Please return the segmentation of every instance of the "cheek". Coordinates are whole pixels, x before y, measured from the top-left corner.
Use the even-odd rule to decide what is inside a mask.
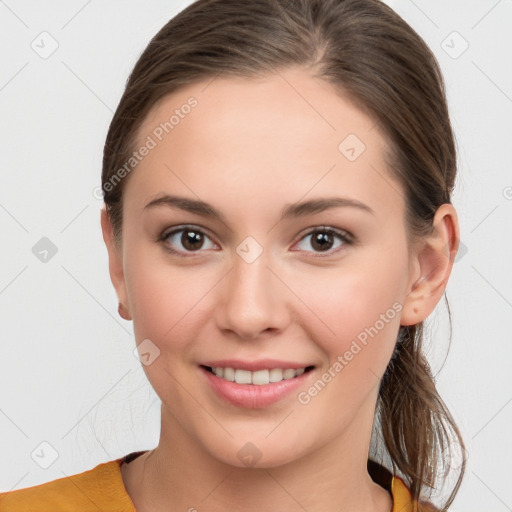
[[[356,265],[347,265],[338,271],[331,269],[327,270],[323,269],[310,272],[306,279],[294,279],[294,283],[301,283],[297,293],[312,310],[319,313],[319,317],[325,320],[326,324],[336,330],[335,327],[346,322],[373,322],[379,318],[380,313],[384,313],[394,302],[402,299],[404,287],[407,281],[405,262],[397,262],[389,265],[383,262],[379,264],[367,265],[362,260]]]
[[[128,273],[127,281],[135,338],[138,345],[144,341],[144,352],[149,352],[151,360],[142,366],[150,384],[163,402],[176,410],[194,407],[184,389],[188,389],[193,385],[183,363],[193,359],[188,354],[196,337],[198,323],[202,321],[199,317],[202,313],[201,298],[205,293],[200,280],[191,279],[183,269],[159,264],[134,253],[126,263],[126,268],[136,270]]]
[[[157,345],[162,344],[164,340],[173,336],[174,332],[193,305],[200,299],[199,291],[192,286],[185,273],[178,268],[167,265],[161,260],[166,257],[158,252],[146,250],[142,247],[135,247],[127,245],[125,268],[125,276],[134,329],[137,343],[146,338],[153,340]]]
[[[343,286],[331,286],[328,293],[322,294],[310,305],[313,311],[318,311],[322,321],[313,320],[309,330],[311,338],[326,356],[325,364],[319,373],[318,378],[310,387],[303,389],[298,397],[300,403],[306,406],[312,417],[324,415],[326,410],[331,411],[324,427],[338,432],[339,425],[350,422],[370,396],[376,396],[380,381],[388,365],[394,349],[400,324],[400,314],[402,307],[399,294],[390,280],[389,286],[377,289],[372,285],[368,275],[361,275],[342,280]],[[317,330],[320,324],[324,325],[321,331]]]
[[[342,356],[346,355],[345,359],[358,360],[358,364],[366,365],[379,374],[385,369],[393,349],[400,324],[402,293],[407,276],[405,275],[406,263],[400,255],[395,254],[393,259],[371,257],[358,259],[357,265],[348,263],[338,271],[319,269],[299,281],[295,280],[296,291],[307,307],[308,328],[311,338],[320,347],[331,362]]]

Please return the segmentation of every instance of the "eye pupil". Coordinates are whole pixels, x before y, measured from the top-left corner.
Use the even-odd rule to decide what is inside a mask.
[[[312,245],[315,249],[324,250],[329,250],[333,243],[332,234],[324,232],[317,232],[312,238]]]
[[[191,230],[184,230],[183,233],[181,242],[186,249],[191,250],[200,249],[203,244],[204,240],[201,233]],[[199,245],[193,245],[198,243],[199,241]]]

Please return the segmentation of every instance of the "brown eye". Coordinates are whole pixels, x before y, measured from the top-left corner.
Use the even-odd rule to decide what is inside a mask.
[[[320,251],[327,251],[331,249],[334,243],[334,236],[330,233],[321,232],[317,232],[312,235],[311,244],[312,247]]]
[[[201,248],[204,242],[203,234],[197,231],[189,230],[184,230],[180,240],[184,248],[191,251],[196,250]]]
[[[185,255],[192,252],[201,252],[200,249],[209,249],[217,247],[206,234],[201,230],[191,226],[188,227],[183,227],[164,234],[160,238],[160,240],[168,251],[174,254]]]
[[[329,252],[338,252],[335,250],[342,246],[352,244],[353,238],[349,233],[330,227],[319,227],[311,231],[302,238],[299,244],[299,249],[308,252],[324,253]],[[312,252],[309,248],[313,248]]]

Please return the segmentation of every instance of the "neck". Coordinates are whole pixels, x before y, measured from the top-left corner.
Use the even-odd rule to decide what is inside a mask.
[[[132,476],[140,490],[130,493],[138,512],[172,510],[221,512],[227,509],[243,510],[247,512],[268,512],[276,510],[319,512],[331,511],[344,512],[390,512],[392,507],[391,497],[387,491],[372,481],[367,471],[367,459],[370,440],[373,411],[369,421],[353,421],[344,434],[294,461],[277,467],[263,468],[237,467],[223,463],[204,450],[180,425],[169,411],[162,405],[162,425],[160,442],[156,448],[141,456],[137,474]],[[370,429],[362,435],[361,424],[370,424]]]

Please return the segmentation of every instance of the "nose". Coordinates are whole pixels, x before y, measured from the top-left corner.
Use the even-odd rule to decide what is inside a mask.
[[[217,325],[221,331],[235,333],[240,339],[251,340],[284,330],[290,319],[289,306],[288,302],[291,293],[278,277],[264,251],[255,261],[247,262],[236,253],[233,259],[233,267],[223,280],[215,310]]]

